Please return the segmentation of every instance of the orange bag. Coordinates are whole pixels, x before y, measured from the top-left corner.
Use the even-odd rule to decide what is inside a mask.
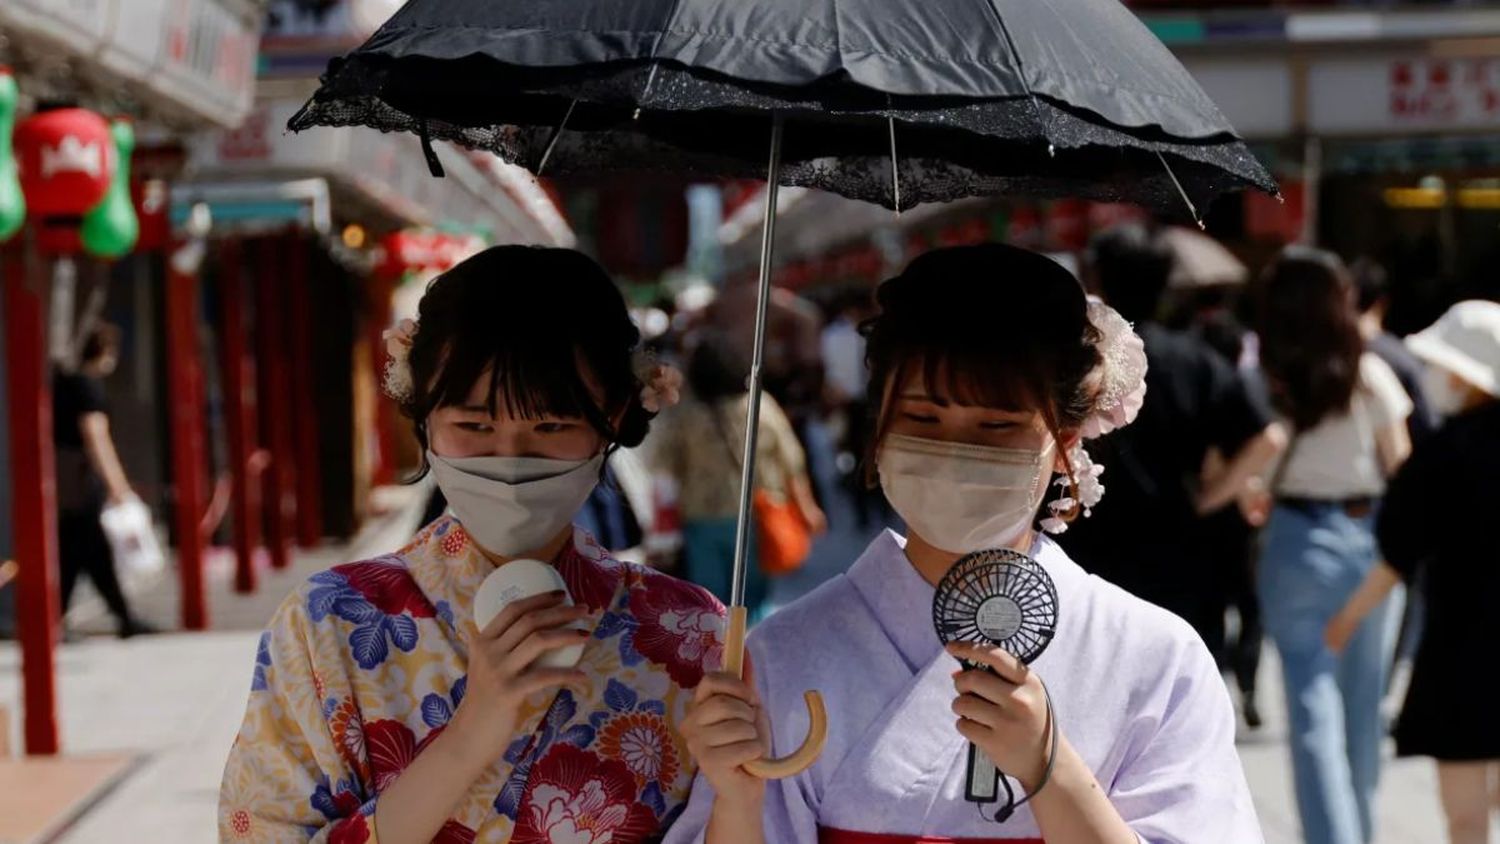
[[[762,571],[771,576],[784,575],[799,569],[809,555],[812,542],[811,531],[801,510],[793,501],[778,502],[765,490],[757,489],[754,494],[753,505],[757,534],[759,563]]]
[[[792,499],[780,503],[762,487],[753,491],[752,510],[760,569],[766,574],[772,576],[784,575],[799,569],[809,555],[812,541],[811,530],[803,513]],[[743,468],[742,457],[731,441],[717,409],[713,408],[710,413],[721,439],[737,467]]]

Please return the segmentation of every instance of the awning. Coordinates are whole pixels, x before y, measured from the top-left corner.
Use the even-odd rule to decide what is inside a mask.
[[[531,177],[487,155],[481,156],[441,144],[436,148],[447,176],[433,178],[419,145],[413,139],[356,128],[322,129],[294,135],[283,129],[301,102],[298,98],[259,101],[239,130],[202,133],[191,141],[187,178],[201,182],[250,181],[273,182],[305,178],[325,178],[334,190],[334,217],[358,219],[376,227],[434,226],[450,222],[490,230],[492,242],[573,245],[574,235],[543,188]]]
[[[0,5],[0,33],[6,42],[7,59],[16,65],[24,81],[29,67],[38,68],[41,78],[63,58],[76,70],[81,96],[93,90],[99,99],[138,99],[152,116],[170,121],[233,127],[245,116],[253,102],[257,49],[266,0],[5,0]]]

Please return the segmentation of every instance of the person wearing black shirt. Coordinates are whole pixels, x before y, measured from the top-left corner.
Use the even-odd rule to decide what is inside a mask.
[[[1105,467],[1102,480],[1110,493],[1112,504],[1077,522],[1058,541],[1086,569],[1182,617],[1195,628],[1215,655],[1223,652],[1224,618],[1220,567],[1238,563],[1220,557],[1206,535],[1203,517],[1234,503],[1248,483],[1268,466],[1284,445],[1285,436],[1263,398],[1252,391],[1241,376],[1198,336],[1168,329],[1154,320],[1172,268],[1172,255],[1151,231],[1133,224],[1104,232],[1090,246],[1090,270],[1100,295],[1133,324],[1144,341],[1148,364],[1144,405],[1136,422],[1101,439],[1094,459]],[[1202,477],[1206,455],[1213,447],[1225,456],[1222,470],[1213,478]]]
[[[99,520],[106,505],[134,497],[110,436],[108,408],[102,379],[112,373],[117,362],[118,330],[106,324],[94,329],[84,342],[80,368],[74,373],[54,372],[52,383],[62,611],[65,615],[78,577],[86,573],[116,619],[118,632],[123,639],[152,630],[132,614],[118,579],[113,554]]]
[[[1383,560],[1329,623],[1324,638],[1331,651],[1342,652],[1365,619],[1397,584],[1426,573],[1427,628],[1419,645],[1404,706],[1394,730],[1398,756],[1430,756],[1437,760],[1439,786],[1451,843],[1485,844],[1500,767],[1500,721],[1497,717],[1491,656],[1500,642],[1500,616],[1493,607],[1500,592],[1500,566],[1496,566],[1492,522],[1500,502],[1496,479],[1500,474],[1500,303],[1473,300],[1458,303],[1432,327],[1408,338],[1409,347],[1425,363],[1435,408],[1451,415],[1433,435],[1415,445],[1410,457],[1390,482],[1375,527]]]

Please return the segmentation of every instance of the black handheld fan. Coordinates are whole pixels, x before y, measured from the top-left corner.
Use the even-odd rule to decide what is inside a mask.
[[[997,646],[1028,665],[1041,655],[1055,635],[1059,605],[1056,587],[1045,570],[1030,557],[1008,549],[979,550],[960,559],[939,582],[933,604],[933,623],[940,638],[945,644],[956,641]],[[966,799],[976,803],[996,803],[1003,783],[1010,803],[1000,812],[1002,822],[1018,805],[1000,772],[982,751],[970,744]],[[983,668],[969,663],[968,668]]]

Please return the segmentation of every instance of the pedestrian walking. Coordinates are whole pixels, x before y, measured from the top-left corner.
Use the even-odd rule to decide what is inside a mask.
[[[1435,325],[1407,339],[1409,349],[1427,365],[1429,393],[1446,419],[1431,437],[1419,443],[1389,486],[1376,525],[1383,561],[1330,623],[1326,635],[1331,651],[1345,651],[1367,618],[1397,584],[1426,572],[1427,627],[1415,660],[1406,699],[1394,731],[1398,756],[1430,756],[1437,760],[1439,788],[1451,844],[1485,844],[1497,840],[1490,835],[1492,819],[1500,809],[1500,728],[1488,659],[1500,645],[1500,616],[1493,605],[1500,594],[1500,566],[1496,566],[1491,521],[1500,509],[1500,372],[1500,303],[1467,300],[1452,307]]]
[[[1259,598],[1254,583],[1260,529],[1264,523],[1264,512],[1241,506],[1229,506],[1208,515],[1199,522],[1208,563],[1216,574],[1220,620],[1228,609],[1234,609],[1239,625],[1232,639],[1220,627],[1213,639],[1220,647],[1216,653],[1221,669],[1231,670],[1241,695],[1241,711],[1247,727],[1258,729],[1263,723],[1257,696],[1258,675],[1264,632]],[[1229,364],[1237,369],[1260,407],[1270,406],[1260,369],[1242,369],[1249,332],[1228,308],[1223,308],[1200,316],[1194,330]],[[1203,477],[1216,478],[1226,470],[1224,455],[1215,447],[1206,454]],[[1251,489],[1259,488],[1262,480],[1255,477]]]
[[[1380,770],[1380,743],[1385,730],[1380,712],[1393,631],[1388,607],[1383,605],[1364,622],[1342,655],[1334,655],[1324,644],[1323,629],[1375,564],[1374,516],[1388,476],[1403,463],[1410,449],[1406,423],[1412,404],[1389,366],[1366,348],[1359,330],[1352,277],[1341,261],[1331,253],[1294,246],[1280,255],[1264,278],[1259,317],[1260,352],[1273,402],[1294,434],[1268,486],[1274,502],[1266,527],[1257,577],[1264,623],[1280,654],[1288,706],[1295,791],[1304,834],[1309,844],[1359,844],[1373,840],[1373,803]]]
[[[1096,450],[1113,494],[1112,505],[1059,538],[1064,547],[1088,570],[1189,621],[1213,654],[1223,651],[1222,550],[1202,528],[1202,517],[1234,506],[1244,485],[1273,461],[1285,441],[1262,394],[1252,391],[1245,379],[1196,334],[1167,328],[1156,320],[1174,263],[1166,244],[1144,225],[1125,225],[1098,235],[1090,247],[1089,274],[1102,298],[1137,328],[1149,362],[1144,403],[1136,423],[1102,438]],[[1219,472],[1206,480],[1202,473],[1210,449],[1225,456]]]
[[[80,576],[88,576],[113,616],[120,639],[156,630],[135,616],[122,589],[114,555],[100,520],[106,507],[120,505],[136,499],[114,444],[104,380],[115,371],[119,358],[119,330],[111,324],[97,324],[82,342],[79,368],[73,372],[54,371],[52,383],[56,464],[61,607],[65,616]]]
[[[688,394],[682,404],[665,416],[651,444],[655,467],[676,481],[678,511],[683,533],[682,575],[728,601],[732,573],[745,432],[747,359],[741,357],[736,343],[712,330],[702,333],[691,352],[686,375]],[[804,453],[790,422],[772,395],[762,396],[755,468],[755,490],[799,512],[811,534],[826,530],[826,517],[814,498]],[[772,578],[760,561],[761,548],[753,541],[745,597],[752,618],[758,619],[767,607]]]

